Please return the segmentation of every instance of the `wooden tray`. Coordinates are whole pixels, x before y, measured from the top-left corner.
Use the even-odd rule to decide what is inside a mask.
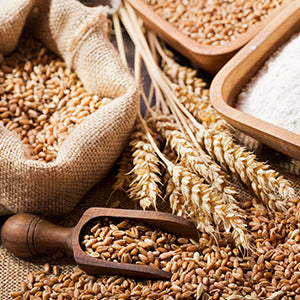
[[[293,1],[284,9],[259,33],[228,62],[215,77],[212,83],[210,91],[210,95],[212,103],[215,108],[223,117],[228,123],[275,149],[290,156],[300,160],[300,135],[256,118],[234,108],[237,97],[245,85],[269,57],[276,50],[294,34],[300,31],[300,1]]]
[[[262,21],[255,24],[246,32],[242,34],[235,40],[231,42],[228,42],[223,45],[211,46],[213,45],[202,45],[185,34],[160,16],[148,5],[142,0],[127,0],[141,17],[147,26],[153,30],[156,34],[176,50],[203,69],[213,74],[217,73],[226,62],[243,46],[250,40],[271,20],[286,6],[293,0],[286,1],[281,6],[277,8],[266,18]]]

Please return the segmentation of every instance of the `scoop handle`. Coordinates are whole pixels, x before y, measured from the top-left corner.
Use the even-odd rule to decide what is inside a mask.
[[[6,220],[2,227],[1,234],[2,243],[9,251],[20,257],[28,257],[53,253],[61,251],[73,253],[72,244],[72,239],[73,227],[66,228],[53,224],[38,216],[31,214],[27,214],[17,214],[12,216]]]

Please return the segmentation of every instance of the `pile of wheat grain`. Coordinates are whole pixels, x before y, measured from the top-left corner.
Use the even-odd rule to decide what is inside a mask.
[[[144,253],[141,260],[157,261],[156,266],[173,274],[170,280],[139,280],[117,276],[91,276],[76,267],[72,273],[60,273],[57,265],[52,268],[47,263],[44,269],[34,274],[30,273],[27,278],[21,284],[19,290],[12,292],[12,296],[15,300],[28,299],[44,300],[55,299],[160,299],[266,299],[299,300],[300,288],[300,233],[294,213],[277,213],[274,217],[267,212],[262,204],[253,199],[242,202],[247,217],[246,221],[258,251],[244,255],[234,245],[230,239],[225,239],[217,243],[213,237],[203,233],[197,243],[168,234],[156,235],[159,230],[147,228],[134,226],[140,233],[134,237],[139,252]],[[105,230],[105,226],[101,227],[97,223],[89,228],[93,234]],[[116,251],[113,246],[115,242],[111,240],[106,251],[110,258]],[[124,220],[114,224],[122,231],[130,223]],[[117,239],[116,245],[126,244],[128,240],[123,235]],[[128,249],[126,259],[137,255]],[[112,232],[117,232],[113,226]],[[143,235],[147,238],[143,240]]]
[[[76,125],[80,124],[87,116],[96,111],[99,107],[108,103],[110,99],[101,99],[97,96],[89,94],[85,89],[76,74],[66,67],[65,63],[58,57],[43,46],[43,44],[35,39],[30,35],[22,35],[18,46],[12,54],[3,57],[0,67],[0,125],[16,133],[29,150],[32,157],[43,162],[50,162],[56,159],[60,146]]]

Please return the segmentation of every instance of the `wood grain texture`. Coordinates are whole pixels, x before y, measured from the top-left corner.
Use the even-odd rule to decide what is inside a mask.
[[[103,217],[108,217],[122,219],[129,219],[137,221],[176,235],[199,240],[198,232],[193,223],[183,218],[166,213],[161,212],[134,210],[103,208],[89,208],[82,216],[75,227],[65,228],[51,223],[37,216],[30,214],[18,214],[11,217],[4,223],[1,232],[2,243],[9,251],[20,257],[27,257],[53,253],[58,250],[71,252],[78,265],[85,271],[90,274],[99,274],[127,276],[141,278],[164,279],[170,279],[171,273],[148,266],[134,264],[113,262],[91,257],[84,252],[80,244],[81,237],[84,232],[86,225],[96,219]]]
[[[210,91],[210,97],[213,105],[226,121],[235,127],[265,144],[283,153],[300,160],[300,136],[297,134],[267,122],[254,117],[234,108],[237,97],[245,85],[255,74],[269,57],[275,51],[294,34],[300,30],[300,1],[293,1],[284,9],[258,34],[231,59],[221,70],[215,77],[212,83]]]
[[[17,214],[7,219],[2,228],[1,233],[2,244],[11,252],[20,257],[28,257],[57,252],[61,250],[66,251],[72,251],[72,236],[73,228],[64,228],[51,223],[33,214],[22,214]]]
[[[257,34],[271,20],[285,7],[293,0],[287,1],[270,13],[268,17],[249,28],[245,33],[241,34],[238,38],[233,41],[228,42],[223,45],[202,45],[185,34],[160,16],[147,4],[142,0],[127,0],[146,24],[146,26],[153,30],[158,36],[164,40],[177,51],[204,70],[212,74],[216,74],[221,68],[231,57]]]

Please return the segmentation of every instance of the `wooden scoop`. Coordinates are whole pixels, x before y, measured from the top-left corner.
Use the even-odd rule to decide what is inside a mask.
[[[146,224],[151,226],[176,235],[198,240],[198,233],[193,223],[181,217],[166,213],[150,211],[133,210],[102,208],[89,208],[82,216],[76,226],[67,228],[55,225],[37,216],[30,214],[17,214],[7,219],[2,228],[1,233],[2,243],[6,248],[17,256],[22,257],[29,257],[61,251],[69,252],[73,253],[74,259],[81,268],[88,273],[95,275],[100,274],[125,276],[142,278],[163,279],[170,279],[171,273],[153,267],[135,264],[114,262],[104,260],[92,257],[85,253],[80,244],[80,239],[84,232],[87,223],[102,217],[108,217],[124,219],[129,219]]]

